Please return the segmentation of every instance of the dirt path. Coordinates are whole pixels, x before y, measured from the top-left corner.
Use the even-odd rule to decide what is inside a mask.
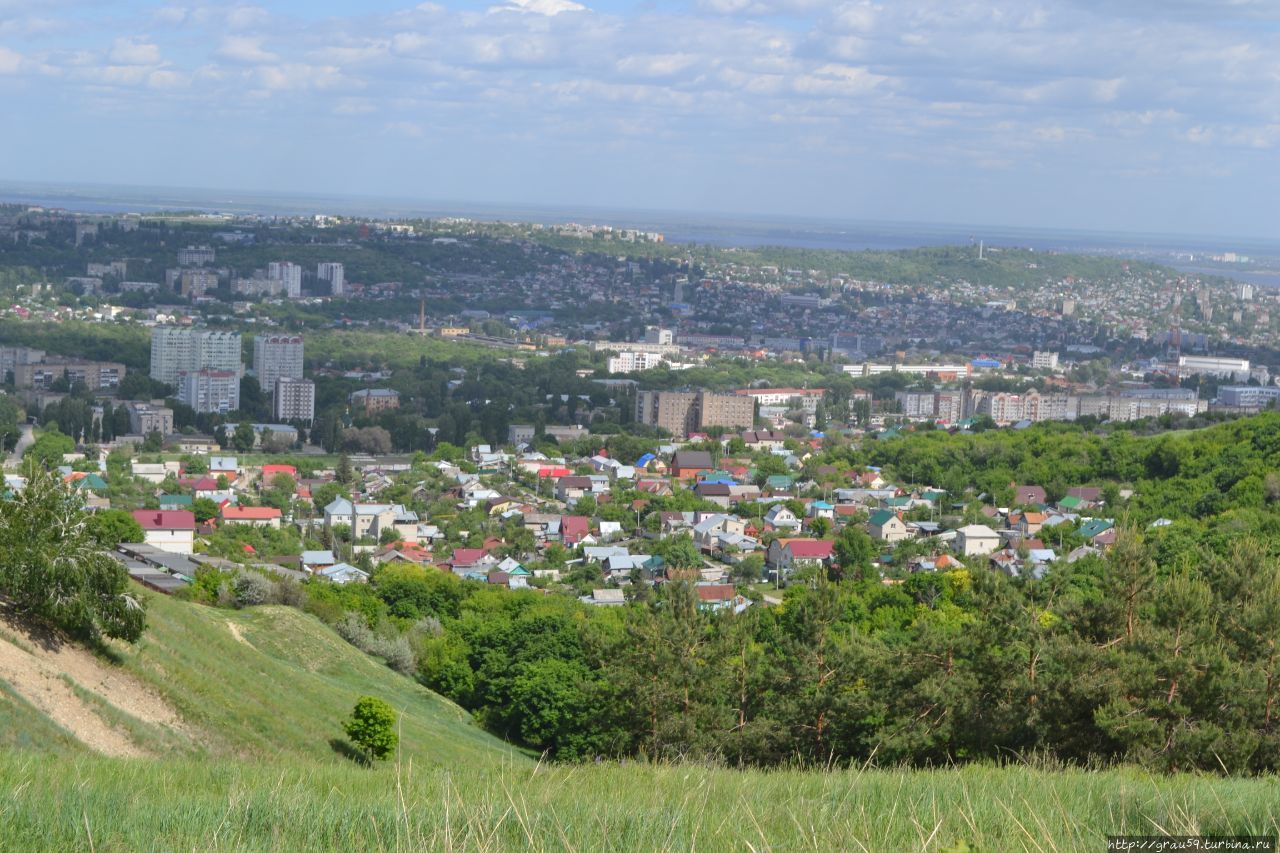
[[[0,676],[14,691],[88,747],[111,756],[141,756],[147,754],[125,732],[105,721],[96,702],[77,694],[72,685],[92,694],[115,709],[141,722],[164,728],[186,737],[194,735],[178,713],[153,690],[130,674],[102,660],[88,650],[68,642],[60,642],[43,633],[29,631],[5,610],[0,610]]]

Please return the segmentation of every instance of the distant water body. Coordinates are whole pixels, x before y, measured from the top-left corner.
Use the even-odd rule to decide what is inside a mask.
[[[322,213],[380,218],[456,217],[522,222],[603,224],[663,233],[668,242],[743,247],[775,246],[821,250],[896,250],[942,245],[1016,246],[1043,251],[1101,253],[1157,260],[1189,271],[1228,276],[1264,286],[1280,287],[1280,271],[1242,271],[1201,267],[1200,255],[1230,251],[1262,259],[1274,259],[1280,269],[1280,240],[1243,239],[1002,226],[832,220],[632,210],[483,204],[199,189],[93,185],[57,185],[0,181],[0,202],[56,207],[85,213],[152,212],[180,210],[217,214],[292,216]],[[1179,261],[1179,253],[1197,256]]]

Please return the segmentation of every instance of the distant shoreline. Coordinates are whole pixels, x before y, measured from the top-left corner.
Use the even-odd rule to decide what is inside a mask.
[[[217,214],[272,216],[304,216],[319,213],[377,218],[439,218],[451,216],[493,221],[560,223],[575,221],[662,232],[670,243],[691,243],[744,248],[771,246],[800,249],[847,251],[890,251],[944,245],[964,245],[983,241],[988,247],[1014,246],[1038,250],[1116,255],[1160,262],[1184,270],[1231,277],[1263,286],[1280,287],[1280,273],[1221,270],[1174,258],[1175,253],[1204,254],[1235,251],[1252,257],[1280,259],[1280,240],[1092,231],[1027,227],[879,221],[847,221],[707,213],[611,210],[582,207],[483,204],[221,190],[93,185],[55,185],[0,181],[0,203],[23,204],[99,214],[188,210]]]

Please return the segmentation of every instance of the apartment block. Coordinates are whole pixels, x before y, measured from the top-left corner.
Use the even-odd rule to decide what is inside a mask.
[[[328,282],[330,295],[340,296],[345,293],[345,271],[343,263],[331,262],[322,262],[317,265],[317,279]]]
[[[177,399],[189,406],[199,413],[225,413],[239,409],[240,401],[240,374],[236,371],[207,369],[183,372],[179,378]]]
[[[280,376],[272,387],[273,415],[277,421],[286,422],[297,420],[308,422],[314,420],[315,398],[315,384],[309,380]]]
[[[360,409],[367,413],[373,413],[384,410],[398,408],[400,403],[398,391],[390,389],[363,389],[349,394],[349,402],[352,406]]]
[[[262,389],[271,394],[279,378],[299,379],[303,379],[304,355],[304,344],[302,336],[292,335],[256,335],[253,341],[253,371]]]
[[[130,421],[130,431],[136,434],[147,435],[154,431],[159,431],[161,435],[171,435],[174,431],[174,418],[172,410],[157,401],[146,402],[128,401],[123,404],[128,412]]]
[[[213,263],[215,259],[215,250],[208,246],[190,246],[179,250],[177,259],[179,266],[200,266]]]
[[[127,370],[123,364],[53,357],[46,357],[38,363],[16,364],[13,369],[14,384],[16,388],[31,388],[39,390],[47,390],[64,375],[71,385],[82,384],[92,392],[117,388],[124,377]]]
[[[302,270],[300,265],[289,262],[281,262],[277,261],[268,263],[268,279],[284,283],[284,295],[290,298],[297,298],[301,296]]]
[[[621,352],[607,360],[607,370],[611,373],[629,373],[647,370],[661,366],[665,360],[663,356],[655,353],[639,352]]]
[[[635,419],[639,423],[663,429],[674,435],[682,436],[714,427],[749,429],[755,424],[755,402],[751,397],[732,394],[716,394],[706,391],[640,391],[637,396]]]
[[[177,386],[182,373],[205,370],[234,372],[238,378],[242,374],[241,339],[239,333],[214,331],[167,326],[159,326],[152,330],[150,376],[158,381]]]

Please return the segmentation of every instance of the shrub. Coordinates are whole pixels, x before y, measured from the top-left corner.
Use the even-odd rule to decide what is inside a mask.
[[[345,723],[344,730],[353,743],[363,752],[370,761],[385,759],[395,750],[398,744],[398,736],[396,730],[396,712],[386,701],[374,697],[364,696],[357,701],[351,717]]]
[[[237,576],[232,586],[237,607],[245,607],[266,604],[276,600],[277,594],[276,584],[266,577],[255,572],[244,572]]]

